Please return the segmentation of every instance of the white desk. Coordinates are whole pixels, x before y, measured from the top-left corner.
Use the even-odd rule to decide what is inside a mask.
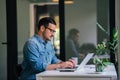
[[[86,65],[85,67],[81,69],[74,72],[60,72],[56,70],[47,71],[37,74],[36,77],[37,80],[117,80],[117,76],[116,71],[114,65],[109,65],[108,68],[107,66],[103,72],[97,73],[95,71],[95,66],[93,65]]]

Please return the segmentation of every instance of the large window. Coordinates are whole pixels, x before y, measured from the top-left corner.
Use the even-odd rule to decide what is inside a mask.
[[[81,54],[85,55],[91,50],[92,53],[94,46],[97,44],[97,26],[96,28],[97,16],[96,18],[97,13],[96,8],[97,10],[96,4],[96,0],[73,0],[73,3],[68,5],[66,3],[65,6],[65,45],[66,43],[65,51],[66,59],[68,59],[74,56],[75,56],[79,57],[79,59],[79,63],[81,60],[83,58],[78,56],[82,55]],[[79,31],[79,33],[75,33],[78,31]]]
[[[74,56],[73,54],[75,54],[71,51],[72,49],[73,48],[66,49],[71,45],[67,46],[67,42],[66,42],[68,35],[69,34],[71,29],[77,29],[79,32],[79,40],[77,44],[77,47],[79,43],[78,53],[86,55],[89,52],[93,52],[93,50],[92,49],[96,47],[98,43],[101,43],[103,41],[112,41],[112,30],[115,25],[114,7],[114,1],[112,0],[78,0],[69,0],[74,2],[70,4],[65,4],[64,0],[61,0],[60,3],[60,21],[61,19],[60,27],[62,31],[61,30],[61,34],[63,30],[64,32],[61,37],[62,38],[60,44],[62,44],[61,47],[61,51],[65,51],[62,53],[61,54],[61,58],[65,57],[64,58],[63,60],[66,60]],[[114,61],[115,59],[114,54],[110,54],[111,61],[115,62]],[[81,61],[80,59],[79,63]],[[107,35],[106,33],[107,31]]]

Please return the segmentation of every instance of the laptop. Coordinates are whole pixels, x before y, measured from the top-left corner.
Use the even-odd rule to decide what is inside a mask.
[[[89,60],[93,57],[94,53],[88,53],[81,63],[76,67],[74,68],[68,68],[56,69],[59,70],[61,72],[73,72],[82,68],[87,64]]]

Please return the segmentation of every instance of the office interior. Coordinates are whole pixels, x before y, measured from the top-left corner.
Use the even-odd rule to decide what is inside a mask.
[[[66,60],[65,45],[65,40],[68,33],[69,29],[73,28],[77,28],[80,32],[80,45],[82,45],[85,43],[91,43],[96,46],[97,44],[105,39],[107,39],[111,40],[112,38],[113,37],[109,36],[103,32],[102,31],[97,25],[96,23],[98,23],[102,25],[104,29],[108,31],[110,35],[111,34],[111,30],[115,27],[117,28],[118,32],[120,34],[120,29],[119,30],[120,24],[120,1],[118,0],[70,0],[71,1],[73,2],[69,3],[65,2],[69,0],[61,0],[57,2],[58,1],[52,2],[55,0],[12,0],[14,1],[6,0],[0,0],[0,33],[1,31],[0,38],[0,80],[15,80],[17,79],[16,74],[17,64],[21,63],[23,58],[22,51],[25,41],[31,37],[35,34],[36,30],[37,23],[40,18],[47,16],[54,18],[57,23],[57,31],[55,36],[52,40],[53,45],[56,47],[56,56],[62,60]],[[120,50],[119,48],[120,44],[118,44],[118,52],[117,57],[118,63],[116,67],[117,73],[120,74]],[[116,56],[112,54],[111,56],[110,54],[110,59],[114,64],[115,57]],[[120,35],[118,34],[119,41],[120,39]],[[119,74],[118,77],[119,79]]]

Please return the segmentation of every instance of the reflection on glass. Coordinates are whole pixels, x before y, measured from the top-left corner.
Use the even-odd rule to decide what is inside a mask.
[[[66,55],[67,59],[70,59],[72,57],[80,57],[80,53],[78,52],[79,50],[80,45],[79,44],[79,34],[80,36],[79,30],[78,30],[74,28],[73,28],[69,30],[68,35],[66,41],[66,53],[69,53],[67,54]]]
[[[83,48],[85,44],[86,47],[86,44],[90,45],[92,44],[94,48],[97,43],[97,34],[96,19],[96,12],[97,14],[96,7],[96,0],[74,0],[74,3],[72,4],[68,4],[70,5],[65,4],[65,39],[67,40],[69,33],[69,31],[73,28],[77,29],[79,31],[79,35],[78,39],[79,38],[78,42],[76,41],[75,41],[78,47],[78,45],[79,45],[78,49],[76,46],[75,49],[76,47],[76,51],[77,53],[75,54],[83,54],[83,56],[87,54],[85,53],[87,52],[83,51],[82,47]],[[67,44],[68,44],[66,41],[66,46],[65,50],[66,54],[66,59],[70,58],[76,55],[71,55],[69,54],[74,54],[73,50],[72,52],[71,50],[73,49],[66,50],[70,47],[70,43],[68,48]],[[78,58],[80,59],[81,58],[82,60],[82,57]],[[71,38],[74,39],[76,38]]]
[[[102,30],[104,29],[100,30],[102,29],[98,26],[98,22],[109,34],[109,15],[108,17],[109,11],[109,0],[101,0],[103,1],[99,0],[74,0],[74,3],[72,4],[68,4],[70,5],[65,4],[65,38],[67,41],[67,35],[69,34],[68,31],[73,28],[77,29],[78,30],[80,35],[78,43],[80,46],[78,50],[77,49],[78,53],[86,55],[86,54],[90,52],[94,52],[96,46],[100,43],[106,39],[107,40],[109,40],[109,35],[105,35],[107,34]],[[73,57],[75,55],[68,55],[74,52],[70,51],[72,49],[67,50],[67,45],[66,43],[65,53],[66,51],[65,55],[66,53],[66,59]],[[100,5],[102,4],[104,3],[104,5]]]

